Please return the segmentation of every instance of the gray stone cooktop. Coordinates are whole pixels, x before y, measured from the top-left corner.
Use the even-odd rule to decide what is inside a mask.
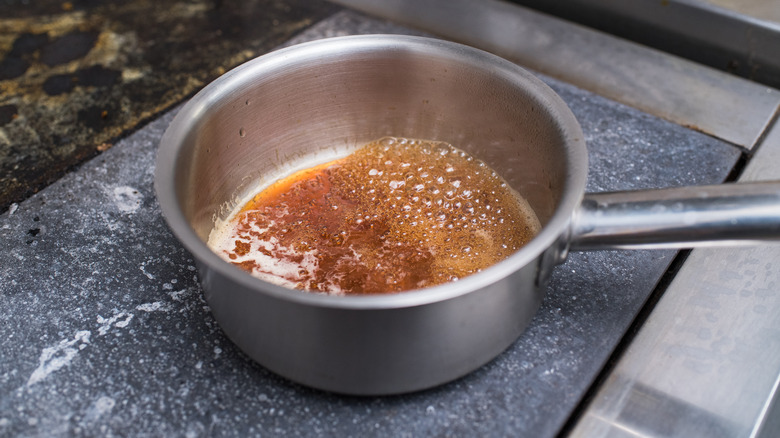
[[[399,436],[554,436],[568,419],[673,258],[675,251],[653,251],[573,253],[555,272],[544,303],[524,335],[499,358],[463,379],[428,391],[401,396],[370,398],[344,397],[311,390],[277,377],[249,360],[222,334],[203,300],[194,263],[165,226],[153,190],[154,159],[158,141],[174,114],[170,112],[0,217],[0,411],[0,436],[122,435],[177,436],[320,435],[361,436],[380,435]],[[717,183],[723,181],[739,157],[739,150],[723,142],[550,79],[544,79],[567,101],[582,124],[590,149],[590,191],[598,191]],[[348,33],[412,32],[344,11],[316,26],[298,40]]]

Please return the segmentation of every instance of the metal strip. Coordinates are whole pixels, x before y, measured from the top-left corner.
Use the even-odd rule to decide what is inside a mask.
[[[776,0],[639,0],[625,1],[603,0],[511,0],[511,1],[625,38],[714,67],[776,88],[780,87],[780,22],[780,7]]]
[[[620,436],[630,429],[635,436],[650,437],[684,436],[689,437],[766,437],[779,435],[777,382],[780,377],[780,245],[768,244],[747,249],[694,250],[572,431],[573,437],[597,437]],[[742,176],[741,181],[780,180],[780,125],[775,124]]]
[[[780,91],[750,82],[704,66],[522,7],[495,0],[334,0],[338,3],[496,53],[530,69],[546,74],[676,123],[689,127],[749,149],[755,145],[780,103]]]

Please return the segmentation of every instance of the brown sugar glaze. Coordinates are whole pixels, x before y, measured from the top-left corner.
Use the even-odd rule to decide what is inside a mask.
[[[457,280],[481,270],[507,257],[528,242],[540,230],[539,222],[527,203],[484,163],[446,143],[386,137],[371,143],[344,158],[301,171],[273,183],[244,206],[223,229],[212,234],[209,244],[223,258],[260,278],[288,287],[333,294],[366,294],[389,293],[427,287]]]

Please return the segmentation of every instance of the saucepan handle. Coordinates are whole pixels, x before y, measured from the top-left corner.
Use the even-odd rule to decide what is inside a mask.
[[[748,244],[780,239],[780,181],[769,182],[743,183],[638,191],[586,194],[580,207],[574,214],[569,242],[569,250],[680,248],[723,245]]]

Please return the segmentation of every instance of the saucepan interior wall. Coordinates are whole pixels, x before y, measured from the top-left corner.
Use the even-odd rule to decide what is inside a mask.
[[[216,218],[221,220],[254,189],[292,171],[334,158],[380,137],[391,136],[446,141],[476,156],[498,171],[533,207],[543,224],[549,220],[563,193],[568,163],[566,134],[555,120],[557,108],[529,84],[544,85],[508,62],[496,64],[496,58],[481,59],[482,54],[463,53],[448,47],[407,44],[378,50],[352,45],[326,47],[321,50],[298,50],[292,54],[282,51],[269,55],[275,59],[255,60],[225,75],[194,100],[192,131],[179,153],[190,158],[178,162],[179,200],[186,217],[202,240],[206,240]]]

